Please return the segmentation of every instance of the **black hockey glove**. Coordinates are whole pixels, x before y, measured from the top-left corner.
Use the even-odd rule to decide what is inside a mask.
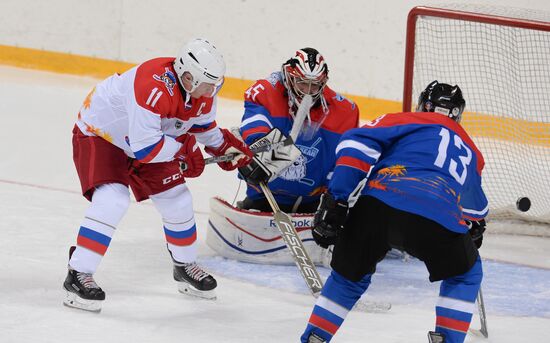
[[[481,247],[483,239],[483,233],[485,232],[486,228],[486,223],[484,219],[483,219],[479,221],[473,221],[465,220],[465,221],[469,228],[469,233],[475,245],[478,249]]]
[[[328,246],[336,243],[338,233],[343,228],[348,212],[348,203],[341,201],[336,201],[330,193],[325,193],[321,196],[321,200],[318,208],[314,216],[312,234],[315,241],[318,245],[324,248],[328,248]]]
[[[239,172],[246,182],[253,185],[258,185],[262,182],[266,182],[270,179],[272,175],[257,159],[258,158],[253,158],[251,162],[247,165],[243,167],[239,168]]]

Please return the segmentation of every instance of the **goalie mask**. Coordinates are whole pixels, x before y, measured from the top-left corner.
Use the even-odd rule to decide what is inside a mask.
[[[420,95],[418,99],[417,112],[435,112],[440,113],[452,119],[457,122],[460,122],[465,105],[465,101],[462,95],[461,90],[458,85],[453,86],[444,83],[440,83],[436,80],[429,84],[425,90]]]
[[[314,105],[320,100],[324,110],[327,110],[326,102],[322,94],[328,80],[328,67],[322,55],[316,49],[310,48],[304,48],[297,51],[294,57],[291,58],[282,65],[282,69],[283,83],[288,92],[289,102],[289,106],[299,106],[300,102],[304,95],[308,94],[312,96]]]
[[[223,83],[226,66],[223,57],[213,44],[203,39],[197,38],[185,44],[176,58],[174,62],[174,68],[178,76],[180,84],[182,84],[183,76],[185,72],[189,72],[193,78],[191,85],[191,89],[186,91],[190,93],[194,91],[201,83],[206,83],[215,85],[216,89],[212,95],[214,95],[221,87]]]

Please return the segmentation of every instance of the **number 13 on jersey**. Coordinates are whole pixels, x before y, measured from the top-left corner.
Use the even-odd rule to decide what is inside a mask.
[[[467,177],[467,168],[472,159],[472,152],[459,136],[453,133],[453,135],[447,128],[442,128],[439,134],[441,140],[438,149],[438,154],[436,159],[433,164],[439,168],[443,168],[447,159],[449,158],[450,161],[449,166],[449,173],[455,178],[457,182],[463,185]],[[459,162],[458,162],[452,157],[448,156],[449,146],[451,139],[451,134],[454,144],[454,146],[460,150],[461,154],[457,155]],[[459,163],[462,165],[462,172],[460,173],[456,170]]]

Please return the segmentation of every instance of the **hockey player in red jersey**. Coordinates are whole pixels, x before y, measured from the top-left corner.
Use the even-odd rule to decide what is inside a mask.
[[[301,342],[329,342],[342,324],[347,314],[369,286],[377,264],[392,247],[405,251],[424,262],[429,272],[431,282],[442,281],[436,309],[435,331],[428,333],[430,342],[463,343],[470,324],[483,274],[478,249],[481,245],[488,209],[487,200],[481,186],[481,173],[484,166],[484,157],[459,123],[465,104],[460,88],[433,81],[419,96],[417,112],[386,114],[360,128],[351,130],[344,134],[336,150],[336,167],[327,192],[323,196],[314,219],[313,237],[318,244],[324,246],[335,244],[331,265],[333,269],[316,303]]]
[[[80,226],[76,247],[71,247],[67,278],[63,286],[66,291],[65,305],[98,312],[106,294],[96,283],[93,276],[108,247],[116,228],[129,207],[131,187],[137,202],[150,198],[161,216],[167,247],[174,264],[173,275],[182,293],[188,293],[207,298],[215,298],[216,280],[196,264],[197,251],[196,230],[191,195],[185,183],[185,177],[198,177],[204,169],[204,157],[197,143],[205,144],[205,151],[216,156],[235,152],[236,158],[232,161],[218,163],[222,169],[230,170],[247,165],[253,155],[246,145],[227,130],[216,126],[216,95],[223,83],[225,64],[223,57],[214,45],[205,40],[196,39],[185,44],[177,57],[158,58],[147,61],[120,75],[116,74],[99,83],[85,99],[73,131],[73,157],[84,195],[91,203]]]
[[[208,244],[223,256],[257,262],[280,263],[293,263],[285,256],[284,245],[270,215],[258,213],[273,211],[258,186],[261,181],[267,182],[282,211],[294,214],[294,220],[301,237],[314,252],[310,250],[310,255],[317,263],[322,262],[323,252],[313,244],[310,231],[312,215],[318,205],[320,196],[325,190],[336,160],[334,151],[341,136],[345,131],[358,126],[359,110],[355,103],[332,90],[327,84],[329,77],[329,68],[322,54],[314,48],[304,48],[296,51],[293,56],[282,64],[280,70],[272,73],[267,78],[256,81],[244,94],[244,112],[240,127],[240,133],[247,144],[276,143],[286,139],[295,125],[302,126],[294,144],[279,147],[272,151],[255,155],[252,163],[239,170],[247,182],[246,198],[239,202],[237,209],[217,199],[211,202],[211,215],[208,230]],[[300,123],[296,123],[297,112],[305,95],[312,96],[312,104],[306,108],[306,118]]]

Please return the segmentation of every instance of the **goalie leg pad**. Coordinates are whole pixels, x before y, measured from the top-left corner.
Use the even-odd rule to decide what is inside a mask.
[[[261,212],[238,209],[219,198],[211,198],[210,203],[210,213],[206,241],[209,246],[220,255],[227,258],[246,262],[266,264],[293,265],[294,261],[287,248],[275,224],[272,212]],[[330,253],[314,244],[311,234],[311,228],[313,220],[313,214],[296,214],[291,217],[300,238],[313,262],[320,265],[330,259]]]

